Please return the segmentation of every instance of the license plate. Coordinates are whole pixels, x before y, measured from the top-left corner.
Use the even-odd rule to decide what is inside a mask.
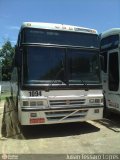
[[[30,119],[30,124],[43,123],[45,123],[45,119],[43,118],[33,118],[35,119]]]

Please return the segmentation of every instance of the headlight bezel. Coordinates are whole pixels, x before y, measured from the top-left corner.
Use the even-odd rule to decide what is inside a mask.
[[[102,104],[103,102],[103,98],[89,98],[88,102],[90,103],[88,104]]]
[[[42,100],[21,100],[21,102],[22,106],[26,107],[30,106],[28,107],[40,106],[44,106],[45,104],[46,103]]]

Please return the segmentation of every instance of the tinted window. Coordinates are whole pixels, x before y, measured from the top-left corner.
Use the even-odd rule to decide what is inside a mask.
[[[104,37],[101,41],[100,47],[101,49],[101,51],[105,51],[117,48],[119,43],[119,35],[113,35],[109,36],[105,38]]]
[[[40,29],[31,29],[27,28],[29,29],[24,29],[23,36],[23,42],[26,43],[40,43],[51,44],[68,45],[78,46],[95,47],[99,48],[99,40],[98,35],[85,33],[74,32],[66,31],[60,31]]]
[[[71,51],[70,49],[68,53],[69,63],[69,82],[72,83],[81,83],[81,81],[84,81],[88,83],[99,83],[100,79],[100,74],[99,65],[98,56],[96,52],[91,51],[87,51],[71,49]]]
[[[60,80],[60,74],[63,74],[64,70],[63,67],[64,59],[64,55],[65,53],[63,49],[51,48],[33,47],[29,47],[25,48],[25,60],[24,58],[25,69],[24,71],[25,81],[31,82],[30,83],[34,81],[34,83],[47,83],[47,79],[48,80],[52,80],[55,79]],[[42,80],[46,80],[46,81],[42,81]]]
[[[84,81],[90,84],[96,84],[100,83],[100,73],[99,69],[98,52],[94,51],[88,51],[76,49],[68,49],[68,50],[60,48],[46,47],[47,48],[41,47],[25,47],[24,50],[24,83],[28,83],[49,84],[51,82],[49,81],[58,80],[53,82],[56,83],[62,83],[68,81],[69,81],[69,84],[79,84],[84,83],[81,81]]]
[[[116,52],[112,53],[109,55],[109,90],[113,91],[117,91],[119,87],[119,68],[118,57],[118,53]]]

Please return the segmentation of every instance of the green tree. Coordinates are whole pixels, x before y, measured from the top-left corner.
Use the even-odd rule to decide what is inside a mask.
[[[2,47],[2,49],[0,51],[0,58],[1,56],[3,60],[2,61],[2,79],[8,81],[6,80],[10,80],[11,74],[12,59],[15,52],[15,47],[12,47],[12,45],[10,41],[8,41],[10,40],[6,41]]]

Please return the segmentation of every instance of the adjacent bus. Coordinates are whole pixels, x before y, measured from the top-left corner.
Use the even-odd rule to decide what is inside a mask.
[[[11,81],[11,93],[18,109],[18,117],[21,125],[30,125],[51,124],[73,122],[77,122],[91,120],[101,119],[103,115],[103,103],[102,86],[100,72],[99,49],[99,37],[96,30],[92,29],[68,25],[49,23],[44,23],[26,22],[22,24],[19,34],[14,60],[13,71]]]
[[[108,30],[101,34],[100,53],[103,58],[102,73],[103,89],[105,106],[106,112],[107,110],[110,114],[111,110],[113,113],[114,111],[118,113],[120,112],[120,28],[115,28]]]

